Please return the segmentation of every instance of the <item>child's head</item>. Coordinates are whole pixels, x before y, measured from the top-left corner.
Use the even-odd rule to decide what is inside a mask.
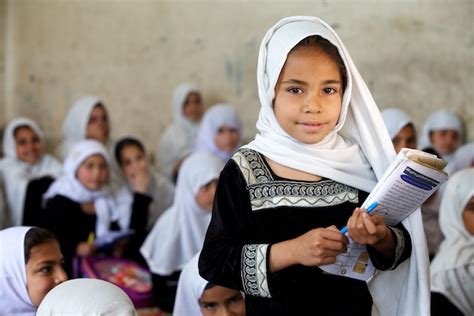
[[[199,300],[200,308],[203,316],[224,316],[228,315],[239,316],[243,316],[246,314],[244,298],[240,292],[236,290],[208,283],[202,294],[201,298]]]
[[[4,152],[7,157],[14,158],[29,164],[35,164],[42,158],[44,151],[44,144],[42,132],[37,124],[32,120],[25,118],[19,118],[10,122],[5,129],[3,144]]]
[[[474,235],[474,196],[472,196],[468,201],[463,210],[463,220],[467,231],[472,235]]]
[[[197,194],[196,195],[196,201],[200,207],[210,212],[212,211],[213,203],[218,181],[217,179],[214,179],[209,182],[200,188]]]
[[[397,153],[403,148],[417,149],[417,144],[416,131],[412,121],[405,112],[395,108],[390,108],[388,109],[384,109],[381,113],[386,127],[388,131],[396,152]]]
[[[183,105],[183,110],[182,110],[185,117],[194,122],[198,122],[201,118],[204,111],[204,108],[202,103],[200,94],[197,92],[193,92],[189,93]]]
[[[60,251],[59,244],[52,233],[42,228],[18,226],[5,229],[0,231],[0,304],[3,313],[7,314],[24,313],[30,313],[34,312],[46,294],[57,285],[66,280],[67,277],[62,267],[62,263],[63,257]]]
[[[64,175],[76,179],[84,187],[89,190],[95,191],[99,190],[107,183],[108,177],[109,156],[104,146],[96,140],[83,140],[74,145],[67,157],[64,163]]]
[[[462,143],[463,131],[462,124],[459,118],[452,112],[445,110],[441,110],[430,115],[425,124],[422,137],[420,144],[421,148],[432,146],[442,157],[453,154]]]
[[[118,142],[115,148],[115,157],[122,171],[127,178],[131,178],[137,173],[146,172],[148,169],[148,162],[145,149],[142,143],[137,139],[130,137],[126,137],[128,138],[124,138]]]
[[[201,94],[196,86],[189,84],[185,83],[180,85],[174,90],[173,99],[173,109],[175,117],[180,123],[183,123],[183,117],[184,121],[188,121],[196,123],[200,121],[204,111],[204,107],[202,103]]]
[[[91,111],[87,125],[86,132],[86,139],[94,139],[102,143],[106,143],[109,137],[110,127],[108,116],[105,108],[102,103],[97,103]]]
[[[26,268],[27,284],[27,288],[29,296],[33,305],[38,306],[49,291],[53,288],[67,279],[67,276],[62,266],[63,262],[63,257],[61,253],[59,245],[53,234],[47,230],[41,228],[33,227],[26,233],[24,241],[24,253]]]

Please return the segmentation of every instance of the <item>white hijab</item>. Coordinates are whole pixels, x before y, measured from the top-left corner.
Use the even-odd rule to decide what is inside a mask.
[[[191,259],[183,268],[179,278],[175,303],[173,310],[173,315],[178,316],[203,316],[200,308],[199,301],[203,294],[208,282],[199,275],[198,266],[199,253]]]
[[[451,177],[445,189],[441,204],[439,217],[441,229],[445,237],[440,247],[439,252],[431,264],[431,271],[432,291],[441,293],[462,312],[467,315],[474,315],[474,236],[469,233],[464,225],[463,216],[463,211],[468,202],[474,195],[474,168],[468,168],[458,172]]]
[[[463,134],[463,129],[462,124],[460,120],[457,115],[450,111],[446,110],[441,110],[431,114],[428,118],[423,128],[419,143],[419,148],[422,149],[429,147],[432,147],[430,136],[430,133],[434,131],[448,129],[452,129],[458,132],[461,145],[462,144]],[[442,158],[449,161],[452,157],[452,155],[444,156]]]
[[[180,85],[175,89],[172,100],[172,108],[174,116],[174,122],[167,127],[160,140],[158,151],[156,154],[159,171],[169,178],[171,178],[174,166],[179,161],[191,153],[194,147],[199,126],[199,122],[192,122],[184,115],[183,110],[186,101],[190,93],[200,93],[198,88],[196,86],[185,83]]]
[[[3,137],[3,149],[5,156],[2,162],[4,188],[5,192],[6,202],[9,214],[9,224],[15,226],[22,225],[25,196],[28,184],[32,179],[47,176],[57,177],[61,175],[62,171],[62,165],[57,159],[50,155],[45,154],[33,165],[29,163],[19,160],[16,152],[15,131],[19,126],[26,126],[32,129],[45,147],[44,137],[40,128],[33,120],[26,118],[18,118],[11,121],[6,128]]]
[[[474,141],[469,143],[465,144],[459,148],[458,148],[453,157],[449,163],[446,167],[447,174],[453,174],[458,171],[465,168],[474,167]]]
[[[39,316],[69,315],[84,316],[136,316],[137,313],[132,302],[125,292],[117,286],[111,283],[97,279],[75,279],[64,282],[57,286],[48,293],[39,306],[37,314]]]
[[[282,19],[267,32],[260,47],[257,74],[260,101],[262,105],[257,123],[258,133],[255,140],[246,146],[285,166],[332,179],[365,191],[370,192],[376,182],[383,174],[395,157],[394,149],[380,113],[368,89],[343,44],[333,29],[319,18],[296,16]],[[339,121],[334,130],[319,143],[310,145],[304,144],[292,138],[280,127],[275,117],[272,107],[275,85],[290,50],[299,42],[305,38],[314,35],[319,35],[327,39],[337,47],[346,67],[348,79],[342,102],[342,108]],[[429,285],[428,258],[420,211],[418,210],[406,219],[403,223],[411,235],[413,247],[410,259],[400,265],[393,271],[380,272],[367,283],[374,302],[373,315],[429,315],[430,290]]]
[[[96,140],[83,140],[73,146],[64,163],[63,171],[63,175],[53,183],[43,197],[45,202],[57,195],[61,195],[68,198],[77,203],[94,202],[97,217],[96,226],[96,232],[97,237],[101,237],[109,231],[109,227],[111,222],[119,218],[115,213],[115,204],[108,188],[104,187],[99,190],[95,191],[87,189],[76,177],[77,170],[84,161],[91,156],[96,155],[101,155],[105,160],[108,166],[110,166],[110,161],[109,156],[104,146]]]
[[[0,231],[0,309],[0,315],[10,316],[11,315],[35,315],[37,307],[32,303],[27,290],[27,285],[26,266],[24,252],[24,244],[25,236],[31,227],[18,226],[5,229]]]
[[[218,148],[215,142],[215,138],[220,128],[224,126],[237,130],[242,137],[242,124],[235,109],[232,105],[224,104],[216,104],[207,110],[201,122],[196,142],[196,151],[209,151],[221,159],[225,162],[229,159],[238,147],[234,148],[233,152],[226,152]]]
[[[381,111],[382,116],[390,137],[393,140],[403,128],[409,124],[413,124],[411,119],[406,113],[399,109],[393,108],[389,108]]]
[[[173,204],[158,220],[140,250],[146,260],[152,272],[162,275],[169,275],[181,269],[185,263],[191,259],[202,247],[206,231],[211,218],[211,213],[200,207],[196,201],[196,196],[200,188],[207,184],[212,180],[217,179],[224,165],[222,161],[210,153],[200,152],[192,155],[185,160],[178,176],[176,191]]]
[[[85,139],[87,134],[87,128],[91,113],[96,105],[103,102],[98,97],[92,96],[86,96],[80,98],[73,103],[63,123],[63,131],[64,139],[57,151],[59,157],[64,160],[75,143]]]

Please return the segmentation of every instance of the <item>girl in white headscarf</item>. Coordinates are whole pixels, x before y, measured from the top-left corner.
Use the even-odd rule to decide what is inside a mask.
[[[65,257],[65,268],[69,275],[72,276],[72,259],[75,255],[86,256],[93,254],[96,247],[90,242],[91,236],[101,237],[107,234],[112,228],[117,229],[116,222],[118,218],[115,212],[115,203],[107,186],[108,170],[110,163],[109,155],[102,144],[94,140],[84,140],[73,146],[64,163],[63,175],[55,181],[44,195],[45,208],[43,222],[43,226],[54,232],[61,244],[61,248]]]
[[[88,316],[136,316],[137,313],[132,302],[125,292],[117,286],[111,283],[97,279],[76,279],[65,282],[54,289],[47,295],[39,307],[37,316],[58,316],[65,315]]]
[[[199,275],[198,266],[199,253],[185,265],[179,278],[176,300],[173,311],[173,315],[178,316],[201,316],[222,315],[245,316],[245,304],[243,296],[239,291],[212,284],[205,280]]]
[[[450,161],[458,147],[463,143],[463,130],[461,121],[456,114],[447,110],[440,110],[430,115],[425,123],[419,143],[419,148],[423,150],[423,149],[431,147],[444,159]]]
[[[175,180],[180,166],[185,157],[193,151],[201,118],[204,111],[200,92],[196,86],[185,83],[178,86],[174,92],[172,102],[172,108],[174,116],[174,120],[172,124],[168,126],[161,137],[157,151],[155,153],[158,168],[161,173],[170,179]]]
[[[41,196],[46,190],[53,180],[61,174],[62,170],[62,164],[56,159],[50,155],[44,153],[44,149],[45,143],[43,133],[37,124],[33,121],[27,118],[18,118],[11,121],[6,128],[3,137],[3,149],[5,156],[2,162],[3,176],[3,186],[5,191],[6,203],[9,216],[8,226],[29,225],[37,225],[39,217],[39,210],[41,206]]]
[[[66,275],[62,267],[62,255],[59,248],[59,244],[52,233],[42,228],[18,226],[9,228],[0,231],[0,315],[10,316],[19,315],[35,315],[38,306],[49,291],[56,286],[67,279]]]
[[[446,170],[449,174],[453,174],[458,171],[467,168],[474,167],[474,142],[470,142],[460,147],[455,153],[453,158],[447,166]]]
[[[240,144],[242,133],[242,124],[233,106],[226,104],[216,104],[207,110],[201,122],[196,142],[196,151],[207,151],[212,153],[225,162],[231,157]]]
[[[107,111],[103,103],[98,97],[92,96],[86,96],[80,98],[73,103],[69,111],[63,124],[63,129],[64,139],[57,149],[57,154],[63,161],[73,146],[78,142],[87,139],[95,139],[109,148],[110,123]]]
[[[290,17],[281,20],[268,31],[260,47],[257,76],[261,108],[257,124],[258,133],[254,141],[240,149],[227,164],[220,175],[212,217],[200,257],[199,268],[202,277],[215,284],[245,291],[247,315],[289,315],[306,314],[310,309],[320,314],[395,315],[429,315],[429,277],[426,245],[419,209],[397,226],[387,227],[380,216],[369,216],[360,206],[395,157],[393,146],[377,106],[339,37],[329,25],[316,17]],[[372,262],[378,271],[368,283],[323,273],[317,266],[335,262],[338,254],[345,251],[348,240],[338,231],[347,224],[351,240],[366,245]]]
[[[474,168],[468,168],[460,171],[452,176],[446,186],[441,203],[440,214],[440,225],[445,238],[441,244],[439,252],[431,264],[432,304],[432,315],[474,315],[474,179]]]
[[[416,137],[416,131],[413,123],[410,117],[404,112],[398,109],[394,108],[389,108],[381,111],[383,119],[393,143],[396,153],[397,153],[403,148],[410,148],[415,149],[417,148]]]
[[[148,236],[141,248],[141,252],[147,262],[153,277],[153,288],[158,306],[167,312],[171,312],[174,304],[177,282],[181,269],[201,248],[210,218],[217,179],[223,166],[222,161],[210,153],[200,152],[192,155],[185,160],[179,175],[173,204],[159,219]]]

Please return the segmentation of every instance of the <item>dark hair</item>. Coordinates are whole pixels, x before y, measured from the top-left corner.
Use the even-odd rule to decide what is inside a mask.
[[[217,285],[211,282],[208,282],[206,285],[204,290],[207,290],[212,288]]]
[[[56,241],[55,235],[50,231],[43,228],[35,227],[31,227],[26,234],[24,240],[24,250],[25,264],[27,264],[30,258],[30,253],[33,248],[47,242],[52,240]]]
[[[331,57],[338,67],[340,74],[342,82],[342,94],[346,87],[347,81],[347,77],[346,68],[342,59],[336,46],[326,39],[318,35],[313,35],[307,37],[302,40],[291,49],[290,53],[300,48],[309,47],[317,47],[323,50],[324,53]]]
[[[143,153],[146,153],[145,149],[143,145],[137,138],[129,137],[125,137],[118,142],[115,148],[114,155],[120,166],[122,163],[121,152],[125,147],[134,146],[138,147]]]
[[[15,128],[13,132],[13,135],[15,138],[17,134],[20,129],[24,129],[26,128],[32,131],[36,134],[36,133],[32,128],[31,126],[24,124],[22,125],[20,125]]]

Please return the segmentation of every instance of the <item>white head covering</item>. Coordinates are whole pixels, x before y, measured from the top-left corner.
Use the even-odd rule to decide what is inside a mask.
[[[462,143],[463,135],[463,131],[462,124],[460,120],[457,115],[450,111],[446,110],[441,110],[431,114],[428,118],[423,128],[422,134],[419,143],[419,148],[422,149],[433,146],[431,144],[430,133],[433,131],[448,129],[452,129],[457,131],[459,135],[460,142]],[[451,157],[444,157],[443,155],[443,159],[448,159]]]
[[[185,263],[191,259],[202,247],[205,235],[211,216],[210,212],[200,207],[195,199],[200,188],[207,184],[212,180],[218,179],[220,172],[224,165],[222,161],[208,152],[200,152],[192,155],[185,160],[179,174],[176,189],[173,205],[160,217],[140,249],[152,272],[162,275],[169,275],[181,269]]]
[[[87,128],[91,113],[96,105],[103,102],[98,97],[92,96],[86,96],[80,98],[73,103],[63,123],[63,134],[65,138],[60,146],[58,153],[63,160],[66,157],[72,147],[76,142],[86,139]]]
[[[31,227],[23,227],[19,226],[5,229],[0,231],[0,312],[1,315],[35,315],[37,307],[32,303],[27,290],[27,285],[26,266],[24,252],[24,242],[25,236]]]
[[[453,157],[449,163],[446,167],[447,174],[453,174],[458,171],[462,169],[468,168],[474,166],[474,142],[470,142],[460,147],[455,153]]]
[[[198,266],[199,253],[191,259],[183,268],[179,278],[176,298],[173,310],[173,315],[178,316],[202,316],[202,314],[199,303],[206,286],[209,283],[199,275]]]
[[[110,161],[109,156],[104,146],[96,140],[83,140],[73,146],[64,163],[63,171],[63,175],[53,183],[43,197],[45,202],[57,195],[61,195],[70,199],[77,203],[94,202],[97,217],[96,230],[96,235],[99,237],[105,234],[108,230],[111,221],[116,220],[118,216],[114,213],[115,207],[108,188],[105,187],[99,190],[95,191],[87,189],[76,177],[77,170],[84,161],[91,156],[96,155],[101,155],[105,160],[108,166],[110,166]]]
[[[125,292],[117,286],[111,283],[97,279],[74,279],[62,283],[50,291],[43,300],[38,309],[37,316],[71,315],[82,316],[136,316],[137,313],[132,302]]]
[[[399,109],[393,108],[389,108],[381,111],[382,116],[385,124],[389,133],[391,139],[393,140],[402,129],[409,124],[413,124],[411,119],[406,113]]]
[[[464,225],[463,216],[463,212],[465,207],[469,201],[474,195],[474,168],[468,168],[458,172],[451,177],[445,189],[441,204],[439,218],[440,222],[440,226],[445,238],[440,247],[440,251],[432,262],[431,269],[432,291],[442,293],[452,303],[466,315],[474,315],[474,236],[469,233]]]
[[[47,154],[43,154],[41,158],[33,165],[18,159],[16,151],[15,130],[21,126],[26,126],[32,129],[36,133],[44,147],[44,137],[40,128],[35,122],[30,119],[21,117],[13,120],[6,127],[3,137],[3,148],[5,156],[2,162],[3,177],[5,194],[9,216],[9,224],[15,226],[22,225],[25,196],[28,184],[32,179],[47,176],[57,177],[61,175],[62,171],[62,165],[57,159]]]
[[[156,155],[158,158],[158,165],[159,171],[169,178],[172,176],[173,169],[176,163],[191,153],[194,147],[200,122],[192,122],[183,114],[183,108],[190,93],[200,93],[197,87],[190,84],[185,83],[180,85],[175,89],[172,100],[172,107],[174,115],[174,122],[167,127],[161,138]]]
[[[224,126],[235,129],[239,132],[240,136],[242,133],[242,124],[235,109],[232,105],[224,104],[216,104],[207,110],[201,122],[196,142],[196,151],[208,151],[217,156],[225,162],[230,158],[233,152],[226,152],[218,148],[215,142],[215,138],[219,129]]]
[[[342,42],[330,26],[318,18],[297,16],[282,19],[267,32],[260,47],[257,74],[260,101],[262,105],[257,123],[258,133],[255,140],[246,146],[259,152],[282,165],[332,179],[365,191],[370,191],[395,157],[394,149],[380,113],[369,91]],[[305,38],[314,35],[319,35],[327,39],[337,47],[345,65],[348,79],[343,98],[341,112],[337,126],[319,143],[310,145],[301,143],[290,136],[280,127],[272,109],[275,85],[290,50],[299,42]],[[402,223],[411,234],[413,247],[411,257],[392,271],[379,272],[368,284],[374,302],[373,315],[429,315],[429,304],[430,300],[428,263],[426,243],[419,209]]]

